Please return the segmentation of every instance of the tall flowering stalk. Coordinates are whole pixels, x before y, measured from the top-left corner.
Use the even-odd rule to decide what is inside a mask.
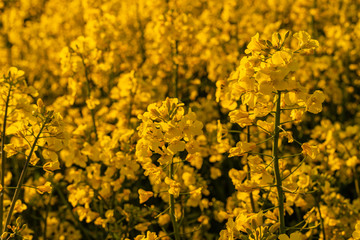
[[[307,143],[302,144],[293,138],[291,131],[286,130],[285,125],[299,123],[304,112],[319,113],[322,109],[322,103],[325,98],[323,93],[317,90],[313,94],[309,94],[305,88],[301,86],[294,74],[299,67],[298,60],[301,55],[310,53],[318,46],[318,42],[312,39],[307,33],[302,31],[294,34],[291,40],[296,39],[298,44],[295,49],[286,47],[286,41],[290,39],[290,34],[287,30],[280,33],[274,33],[271,40],[260,40],[258,33],[252,38],[245,52],[248,56],[243,57],[240,62],[240,66],[233,72],[227,81],[218,81],[218,88],[217,97],[220,102],[231,110],[229,114],[231,122],[238,124],[241,128],[253,126],[270,137],[264,140],[241,141],[229,150],[229,157],[246,155],[248,169],[246,171],[232,169],[229,174],[237,190],[241,192],[253,192],[258,189],[269,187],[269,194],[273,186],[277,188],[277,200],[274,204],[276,210],[274,212],[278,217],[279,234],[286,233],[285,213],[285,201],[283,180],[292,174],[284,176],[285,159],[290,156],[282,156],[280,143],[284,137],[290,143],[294,141],[302,145],[302,154],[315,158],[317,148]],[[256,153],[255,149],[261,149],[262,144],[272,140],[272,155],[261,152]],[[240,222],[235,221],[234,227],[241,231]],[[238,100],[242,103],[236,108]],[[272,171],[269,170],[272,163]]]
[[[182,172],[183,162],[185,160],[178,157],[180,153],[186,150],[188,152],[186,160],[194,158],[197,151],[194,147],[196,136],[202,134],[202,123],[196,120],[196,115],[190,110],[185,115],[184,104],[179,102],[176,98],[172,99],[168,98],[160,104],[153,103],[148,106],[148,111],[138,117],[143,121],[138,129],[140,138],[137,144],[136,149],[137,160],[145,171],[144,174],[148,176],[151,184],[153,185],[153,190],[156,194],[163,193],[164,191],[168,193],[169,214],[172,223],[174,236],[176,240],[180,240],[180,223],[176,216],[175,207],[176,199],[185,190],[183,186],[187,184],[181,184],[181,179],[176,172]],[[140,203],[147,201],[153,194],[153,192],[139,189]],[[188,189],[186,194],[200,194],[192,189]],[[152,160],[155,156],[156,162]],[[197,190],[201,192],[201,188]]]
[[[2,155],[1,180],[2,192],[0,200],[1,232],[1,237],[15,235],[20,233],[24,228],[20,220],[16,220],[16,226],[11,225],[12,217],[16,211],[16,206],[21,205],[20,192],[22,191],[29,167],[37,165],[40,160],[39,156],[46,161],[41,167],[45,173],[60,169],[57,154],[56,152],[62,148],[64,138],[63,134],[62,117],[52,111],[47,111],[41,99],[38,99],[36,105],[32,103],[32,96],[38,95],[35,89],[27,86],[24,80],[24,72],[13,67],[8,70],[8,72],[1,80],[1,94],[6,97],[2,97],[4,109],[2,113],[3,117],[1,153]],[[8,159],[18,156],[25,156],[25,162],[19,178],[16,187],[5,186],[5,182],[4,177],[7,172],[7,168],[6,164]],[[39,194],[49,193],[53,190],[50,182],[47,182],[43,185],[35,186],[25,186],[35,188]],[[5,189],[16,189],[10,200],[10,206],[7,210],[4,207],[5,196],[10,198],[10,191],[5,191]],[[4,216],[7,211],[7,215],[4,226],[3,224]],[[6,142],[8,139],[10,143]]]

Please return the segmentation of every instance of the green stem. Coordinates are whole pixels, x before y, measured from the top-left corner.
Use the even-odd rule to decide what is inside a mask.
[[[5,110],[4,114],[3,127],[1,137],[1,184],[3,188],[2,192],[0,194],[0,234],[4,233],[3,232],[3,225],[4,201],[4,196],[5,182],[6,158],[6,154],[4,150],[5,139],[6,135],[6,127],[8,110],[11,92],[12,85],[10,82],[9,87],[9,89],[5,104]]]
[[[285,228],[284,207],[284,195],[282,187],[282,181],[280,173],[279,162],[279,147],[280,117],[281,110],[280,106],[281,102],[281,93],[279,90],[277,93],[276,111],[275,116],[274,134],[273,151],[274,167],[276,183],[277,190],[278,194],[279,214],[280,230],[280,234],[286,233],[285,232]]]
[[[358,176],[356,167],[353,168],[354,176],[355,184],[355,188],[357,195],[358,198],[360,198],[360,194],[359,183],[359,176]]]
[[[326,240],[326,236],[325,232],[324,223],[321,213],[320,208],[320,198],[317,202],[317,207],[319,214],[321,226],[323,235],[323,240]]]
[[[46,239],[47,227],[47,220],[51,205],[51,201],[53,192],[51,191],[49,198],[49,201],[47,206],[46,209],[44,220],[44,224],[43,239],[46,240],[47,238]]]
[[[26,160],[17,185],[11,204],[8,215],[7,215],[5,227],[9,225],[12,216],[16,201],[17,201],[23,184],[26,174],[29,164],[31,157],[34,151],[38,140],[44,128],[48,122],[48,119],[45,119],[38,134],[35,139],[29,154]]]
[[[84,58],[82,54],[80,54],[80,55],[82,62],[83,65],[85,69],[85,76],[87,85],[88,99],[90,99],[91,95],[90,79],[87,65],[86,64]],[[95,113],[94,109],[90,109],[92,120],[93,126],[93,130],[95,134],[95,139],[97,142],[98,138],[96,123],[95,118]]]
[[[249,194],[250,200],[252,211],[252,212],[256,212],[256,208],[254,199],[253,194],[251,191]],[[247,142],[250,143],[251,139],[250,126],[247,126]],[[247,166],[248,170],[247,175],[248,180],[251,181],[251,174],[250,167],[248,161],[246,161]],[[248,105],[246,105],[246,111],[248,111]],[[247,159],[248,155],[248,153],[246,156]]]
[[[179,69],[178,63],[174,63],[175,65],[174,74],[174,78],[175,94],[175,98],[178,98],[178,77],[179,79],[178,74],[178,67]],[[178,40],[175,40],[175,55],[177,58],[178,54]]]
[[[177,222],[175,218],[175,200],[174,195],[170,194],[169,193],[170,197],[169,199],[170,203],[170,215],[174,231],[175,238],[176,240],[180,240],[179,230]],[[173,160],[171,160],[171,162],[169,166],[169,178],[172,179],[173,179]]]

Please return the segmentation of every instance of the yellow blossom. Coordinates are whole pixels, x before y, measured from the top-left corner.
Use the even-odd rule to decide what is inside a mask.
[[[23,204],[21,200],[19,199],[18,199],[15,204],[14,211],[16,213],[20,213],[26,210],[27,209],[27,205]]]
[[[59,161],[54,161],[56,162],[48,162],[43,165],[43,169],[47,172],[50,172],[60,169],[60,165]]]
[[[281,234],[278,238],[280,240],[303,240],[302,236],[300,232],[293,232],[295,233],[291,233],[290,237],[285,234]]]
[[[355,230],[352,234],[352,235],[355,240],[359,240],[360,238],[360,221],[359,219],[356,223],[355,228]]]
[[[150,191],[146,191],[142,189],[139,189],[138,191],[140,203],[141,204],[145,202],[154,195],[153,192]]]
[[[311,39],[311,37],[308,33],[304,31],[299,31],[301,32],[298,32],[293,35],[294,37],[294,38],[298,39],[299,49],[306,49],[317,48],[319,45],[318,41],[313,39]]]
[[[248,152],[252,151],[256,146],[256,144],[255,143],[239,142],[236,145],[236,147],[230,149],[229,152],[229,157],[237,156],[241,156]]]
[[[45,184],[41,186],[37,186],[36,189],[36,191],[40,194],[42,194],[46,192],[49,193],[51,193],[52,189],[51,183],[50,182],[46,182]]]
[[[302,147],[303,151],[301,152],[305,155],[308,155],[310,158],[315,159],[317,155],[319,152],[319,151],[318,147],[314,145],[310,145],[309,143],[303,143],[301,147]]]
[[[236,123],[240,125],[240,127],[245,127],[251,125],[252,125],[252,119],[249,118],[249,114],[245,111],[239,109],[237,110],[232,111],[229,113],[230,121]]]
[[[322,103],[324,102],[325,98],[324,92],[317,90],[307,99],[306,103],[306,107],[307,111],[311,112],[312,113],[316,114],[322,111]]]
[[[170,194],[174,195],[174,197],[178,197],[179,196],[181,187],[180,183],[179,183],[174,180],[171,179],[167,177],[165,179],[165,183],[169,185],[169,191],[168,189],[169,194]]]

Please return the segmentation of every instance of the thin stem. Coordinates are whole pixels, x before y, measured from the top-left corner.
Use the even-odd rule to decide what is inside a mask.
[[[321,213],[320,208],[320,204],[319,202],[321,201],[317,201],[317,209],[319,213],[320,221],[321,226],[323,235],[323,240],[326,240],[326,236],[325,232],[324,223]]]
[[[252,211],[252,212],[256,212],[256,208],[254,199],[253,194],[251,191],[249,194],[250,200]],[[247,126],[247,142],[250,143],[251,139],[250,126]],[[251,181],[251,174],[250,167],[248,161],[247,161],[246,162],[248,170],[247,175],[248,180]],[[246,104],[246,109],[248,112],[248,107]],[[247,153],[246,157],[246,161],[248,156],[248,154]]]
[[[80,55],[82,62],[83,65],[85,69],[85,76],[87,85],[88,99],[90,99],[91,95],[90,79],[87,65],[86,64],[84,58],[82,54],[80,54]],[[96,123],[95,118],[95,113],[94,109],[90,109],[91,115],[92,116],[93,130],[95,134],[95,139],[97,142],[98,138]]]
[[[20,177],[18,181],[17,187],[15,191],[14,195],[12,199],[11,204],[8,215],[7,215],[5,227],[9,225],[13,212],[15,205],[16,202],[19,196],[26,174],[29,164],[31,157],[34,151],[38,140],[44,128],[48,122],[48,119],[45,119],[38,134],[35,139],[29,154],[26,160],[22,171]]]
[[[357,195],[358,198],[360,198],[360,194],[359,183],[359,176],[358,176],[356,167],[353,168],[355,183],[355,188]]]
[[[178,73],[178,69],[179,67],[177,62],[174,62],[175,69],[174,70],[174,82],[175,90],[174,88],[175,94],[175,98],[178,98],[178,77],[179,79]],[[175,57],[179,56],[178,55],[178,40],[175,40]]]
[[[170,203],[170,215],[174,231],[175,238],[176,240],[180,240],[179,230],[177,222],[175,218],[175,200],[174,195],[170,194],[169,193],[170,197],[169,199]],[[173,158],[169,166],[169,178],[172,179],[173,179]]]
[[[13,84],[9,83],[9,89],[5,104],[5,110],[4,114],[3,127],[1,137],[1,185],[5,190],[5,182],[6,158],[6,154],[4,150],[5,139],[6,135],[6,131],[7,117],[9,104],[11,92],[12,85]],[[2,235],[3,231],[3,225],[4,201],[4,189],[0,194],[0,232]]]
[[[273,148],[274,168],[276,181],[276,185],[278,194],[279,216],[280,226],[280,234],[286,233],[285,232],[285,228],[284,207],[284,195],[282,185],[282,181],[280,173],[279,162],[279,146],[280,116],[281,110],[280,106],[281,102],[281,91],[278,91],[277,94],[276,111],[275,115],[274,136]]]
[[[43,239],[46,240],[47,226],[47,220],[51,205],[51,201],[53,193],[52,190],[49,197],[49,201],[47,206],[46,209],[44,220],[44,224]]]
[[[305,156],[296,167],[293,171],[290,172],[290,174],[283,178],[282,181],[283,181],[293,174],[302,164],[305,160],[306,158]]]

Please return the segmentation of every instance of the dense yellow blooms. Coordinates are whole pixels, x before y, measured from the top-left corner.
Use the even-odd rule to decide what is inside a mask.
[[[360,104],[360,44],[360,6],[358,1],[346,0],[206,0],[195,1],[185,0],[62,0],[0,1],[0,133],[1,137],[0,206],[0,234],[3,239],[173,239],[219,239],[223,240],[246,239],[278,239],[282,240],[319,239],[359,239],[360,193],[359,173],[360,157]]]

